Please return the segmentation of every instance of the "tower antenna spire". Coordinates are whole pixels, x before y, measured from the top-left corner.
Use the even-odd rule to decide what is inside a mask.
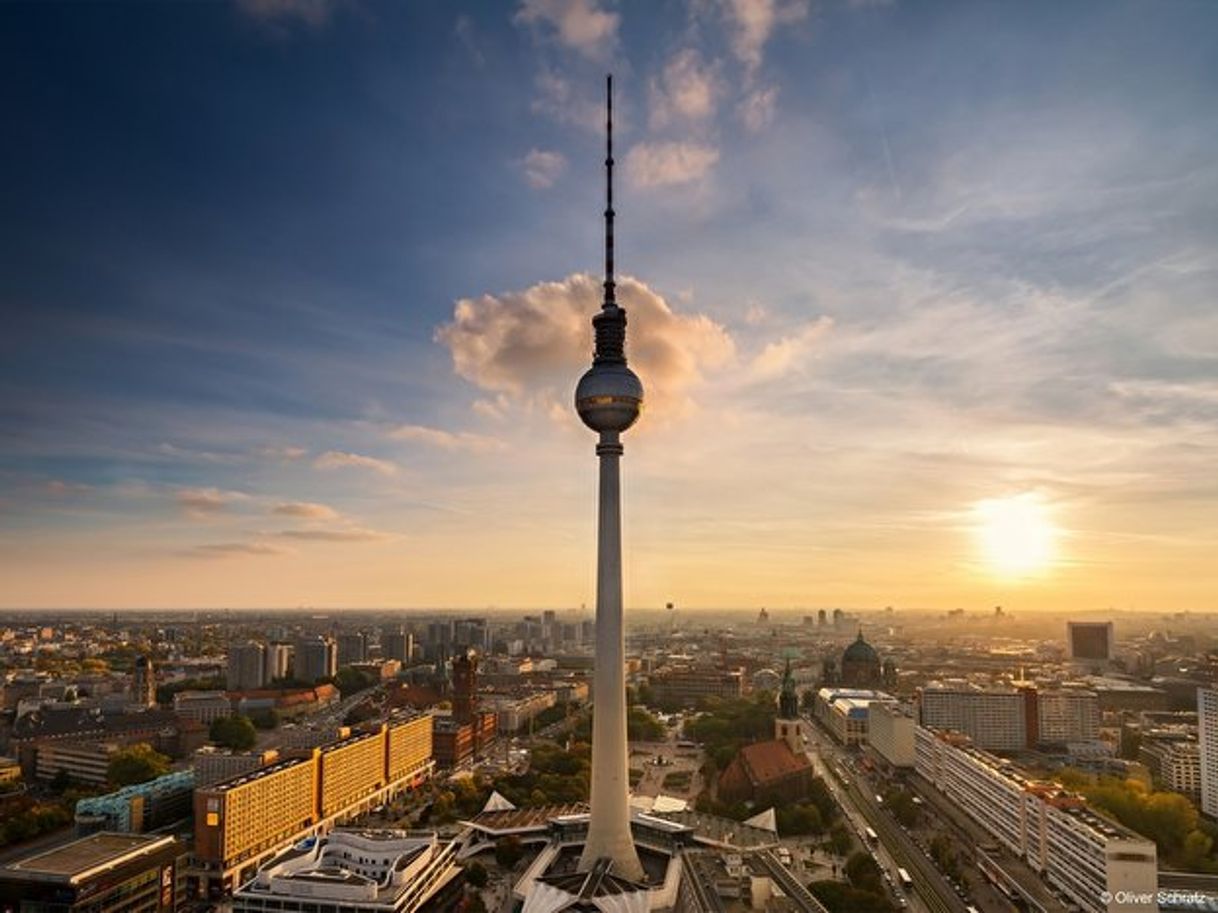
[[[605,161],[606,173],[606,207],[604,212],[605,224],[605,257],[604,308],[610,308],[616,306],[614,271],[614,221],[615,213],[613,207],[613,169],[614,163],[612,145],[612,99],[613,93],[612,74],[607,74],[607,110],[606,157]]]

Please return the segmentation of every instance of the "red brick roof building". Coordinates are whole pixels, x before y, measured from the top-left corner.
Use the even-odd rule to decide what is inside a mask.
[[[718,797],[724,802],[751,801],[780,801],[789,802],[807,797],[810,793],[815,771],[806,756],[796,754],[783,740],[771,740],[744,746],[722,773],[718,782]]]

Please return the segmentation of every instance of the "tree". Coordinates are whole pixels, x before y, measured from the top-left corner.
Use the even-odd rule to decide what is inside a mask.
[[[844,856],[850,851],[854,844],[853,840],[848,829],[840,821],[831,828],[829,836],[829,845],[830,849],[835,855]]]
[[[170,758],[155,751],[148,743],[138,743],[123,749],[112,755],[107,768],[107,779],[113,786],[120,787],[143,783],[165,774],[170,771]]]
[[[277,711],[272,708],[267,708],[250,714],[249,719],[257,729],[264,730],[273,730],[280,724],[280,717]]]
[[[488,882],[489,876],[487,869],[481,862],[473,861],[466,868],[466,878],[469,884],[477,888],[484,888]]]
[[[869,853],[859,851],[851,854],[845,865],[845,873],[851,884],[857,889],[882,895],[884,891],[881,869]]]
[[[249,718],[242,716],[219,717],[211,723],[209,730],[209,737],[212,742],[235,751],[245,751],[254,747],[257,742],[257,733],[254,725]]]
[[[498,864],[504,868],[511,869],[523,858],[524,851],[520,839],[515,835],[507,835],[499,839],[495,845],[495,857]]]
[[[818,898],[831,913],[892,913],[892,906],[886,896],[872,892],[865,891],[834,881],[819,881],[808,885],[809,890]]]

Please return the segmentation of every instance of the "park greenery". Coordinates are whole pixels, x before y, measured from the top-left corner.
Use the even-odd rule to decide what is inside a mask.
[[[64,802],[37,802],[27,798],[23,801],[9,802],[0,821],[0,847],[21,843],[65,827],[73,821],[72,807]]]
[[[627,715],[627,740],[632,741],[650,742],[663,741],[666,737],[666,730],[663,724],[643,707],[637,705],[629,707]],[[579,716],[572,731],[573,737],[579,741],[591,742],[593,709],[590,709]]]
[[[1179,793],[1155,790],[1139,780],[1092,775],[1082,771],[1068,768],[1058,772],[1057,779],[1065,786],[1083,795],[1094,809],[1115,819],[1120,823],[1155,842],[1162,861],[1171,867],[1196,872],[1218,874],[1218,859],[1215,855],[1215,846],[1218,841],[1218,826],[1202,819],[1195,805]]]
[[[209,740],[225,748],[236,751],[245,751],[253,748],[257,741],[257,732],[254,724],[247,716],[231,716],[216,718],[211,724],[209,730]]]
[[[773,738],[776,707],[774,695],[768,691],[760,691],[746,698],[724,699],[710,699],[705,702],[702,713],[685,723],[685,734],[703,745],[714,773],[726,767],[744,745],[763,740]]]
[[[886,792],[883,797],[886,806],[900,824],[907,828],[917,827],[920,823],[921,813],[919,806],[915,803],[913,794],[907,790],[895,788]]]
[[[111,756],[107,768],[107,779],[112,786],[119,788],[146,782],[169,772],[171,764],[170,758],[157,752],[148,743],[137,743],[121,749]]]
[[[848,882],[822,881],[811,883],[808,889],[833,913],[893,913],[893,907],[884,886],[881,870],[871,855],[865,852],[854,852],[843,866]]]

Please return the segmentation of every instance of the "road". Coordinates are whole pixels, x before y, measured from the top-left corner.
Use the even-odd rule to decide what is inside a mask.
[[[849,755],[839,749],[812,720],[804,718],[804,730],[815,750],[808,753],[821,775],[834,790],[834,794],[857,829],[860,820],[874,829],[882,845],[872,850],[885,869],[894,876],[897,866],[907,870],[915,886],[915,893],[907,898],[910,909],[916,913],[967,913],[967,907],[933,863],[881,805],[877,804],[872,794],[859,789],[854,776],[847,776],[844,782],[838,767]]]

